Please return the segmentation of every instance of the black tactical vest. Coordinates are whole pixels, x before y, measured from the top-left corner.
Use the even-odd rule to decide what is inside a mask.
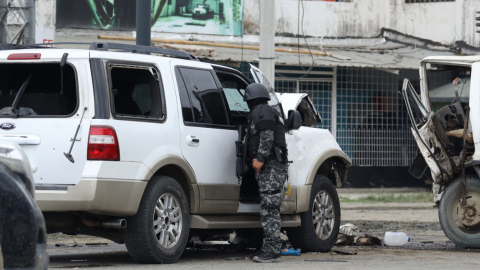
[[[287,146],[285,138],[285,132],[284,119],[277,111],[267,104],[260,104],[255,107],[247,116],[249,124],[247,131],[247,159],[249,163],[256,157],[260,142],[260,131],[265,129],[274,131],[274,143],[270,155],[268,159],[278,159],[274,148],[278,148],[282,160],[281,162],[285,164],[288,163],[287,154]]]

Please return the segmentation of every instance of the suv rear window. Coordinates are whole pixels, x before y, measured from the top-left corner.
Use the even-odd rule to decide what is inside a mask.
[[[68,116],[73,114],[76,110],[78,102],[76,77],[74,68],[67,64],[63,68],[63,73],[59,63],[50,63],[34,64],[31,63],[27,64],[0,64],[0,103],[0,109],[1,117],[11,117],[11,107],[20,89],[31,75],[31,78],[27,85],[23,94],[19,95],[19,102],[17,108],[20,108],[20,117],[57,116]]]

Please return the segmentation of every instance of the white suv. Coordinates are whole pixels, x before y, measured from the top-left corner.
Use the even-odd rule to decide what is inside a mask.
[[[243,74],[232,68],[200,62],[195,57],[184,52],[115,43],[92,43],[90,50],[81,50],[0,45],[0,139],[13,141],[21,145],[31,164],[36,187],[36,200],[45,217],[49,233],[58,232],[99,236],[125,244],[132,257],[139,262],[166,263],[177,260],[193,236],[201,236],[201,240],[222,232],[236,232],[246,238],[260,229],[258,188],[252,171],[247,171],[240,182],[236,176],[237,151],[235,142],[247,121],[248,108],[242,97],[245,87],[251,83]],[[277,96],[269,85],[272,98],[271,105],[289,117],[287,139],[290,160],[289,175],[282,201],[282,226],[294,247],[307,251],[328,251],[335,243],[340,223],[340,207],[336,190],[345,180],[351,160],[341,149],[329,131],[315,128],[320,118],[306,94],[283,94]],[[259,70],[252,66],[252,74],[257,82],[268,84]],[[301,114],[301,128],[297,122]]]

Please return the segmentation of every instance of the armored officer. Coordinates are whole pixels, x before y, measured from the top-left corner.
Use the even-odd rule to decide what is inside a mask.
[[[246,136],[247,160],[252,162],[251,166],[255,171],[260,193],[261,205],[260,215],[264,233],[263,242],[263,246],[259,254],[255,254],[253,260],[257,262],[274,262],[280,260],[280,250],[281,246],[280,235],[281,222],[280,215],[281,196],[283,187],[287,176],[287,164],[288,164],[286,143],[284,121],[280,113],[267,104],[271,98],[267,89],[263,84],[255,84],[248,85],[245,91],[244,98],[249,107],[250,112],[247,116],[249,123]]]

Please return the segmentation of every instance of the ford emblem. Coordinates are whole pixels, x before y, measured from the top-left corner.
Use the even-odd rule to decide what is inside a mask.
[[[16,128],[16,125],[13,123],[2,123],[1,125],[0,123],[0,128],[4,130],[10,130]]]

